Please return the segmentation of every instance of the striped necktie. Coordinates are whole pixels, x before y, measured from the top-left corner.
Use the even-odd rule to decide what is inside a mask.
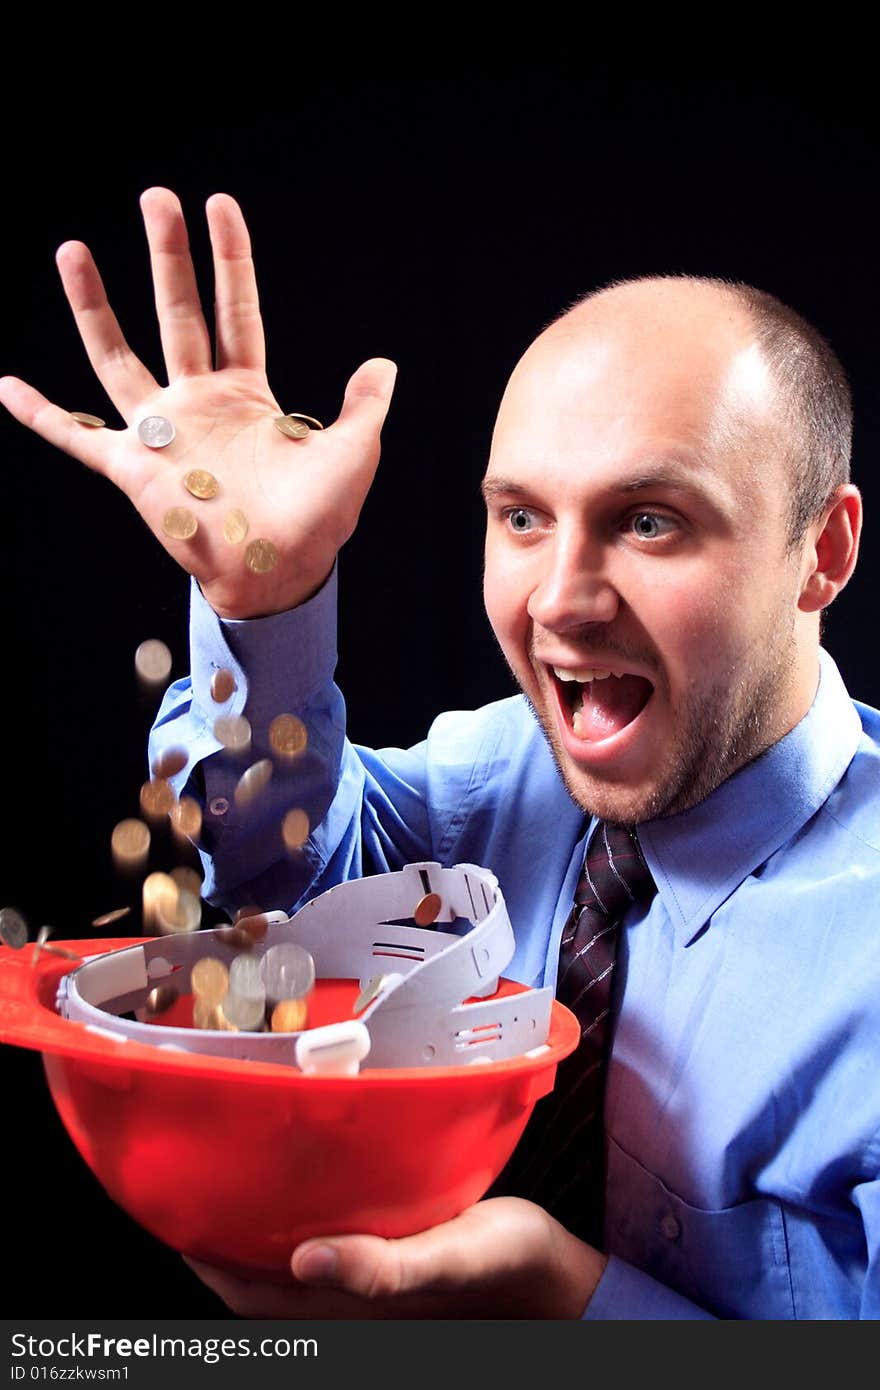
[[[591,835],[571,911],[561,940],[556,995],[578,1017],[582,1035],[577,1049],[559,1064],[554,1091],[538,1103],[510,1162],[487,1195],[516,1194],[538,1203],[572,1232],[595,1245],[601,1242],[605,1178],[603,1112],[604,1082],[607,1060],[612,979],[620,922],[627,909],[636,902],[650,900],[656,890],[633,829],[600,820]]]

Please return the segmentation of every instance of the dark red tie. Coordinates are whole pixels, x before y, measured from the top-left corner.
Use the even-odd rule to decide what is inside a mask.
[[[508,1165],[488,1195],[518,1195],[538,1203],[570,1230],[596,1246],[601,1240],[604,1193],[604,1149],[603,1104],[612,977],[621,919],[633,902],[650,900],[656,889],[632,828],[599,821],[590,838],[571,913],[562,933],[556,995],[578,1017],[582,1030],[578,1048],[558,1066],[554,1091],[539,1102]]]

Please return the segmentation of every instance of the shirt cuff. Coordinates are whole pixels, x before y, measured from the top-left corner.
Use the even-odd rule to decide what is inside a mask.
[[[638,1269],[611,1254],[604,1272],[583,1315],[581,1320],[714,1320],[712,1315]]]

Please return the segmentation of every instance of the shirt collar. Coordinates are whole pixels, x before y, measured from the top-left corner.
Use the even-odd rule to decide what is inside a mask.
[[[708,921],[711,915],[751,873],[795,833],[825,801],[853,758],[862,732],[860,720],[833,659],[820,648],[820,680],[814,702],[805,717],[774,746],[731,776],[701,803],[680,814],[647,822],[638,827],[640,844],[677,937],[684,946],[690,943]]]

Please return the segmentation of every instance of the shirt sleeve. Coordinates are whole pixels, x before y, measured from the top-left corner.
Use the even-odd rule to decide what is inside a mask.
[[[714,1320],[713,1315],[628,1263],[612,1255],[592,1297],[581,1320]]]
[[[155,719],[148,746],[151,766],[161,752],[178,746],[187,752],[187,764],[172,780],[176,793],[196,797],[203,810],[203,825],[198,847],[205,874],[203,897],[228,911],[247,904],[293,912],[302,902],[334,884],[362,874],[366,867],[382,870],[431,857],[431,839],[426,802],[425,743],[409,750],[384,750],[383,755],[355,747],[345,737],[346,712],[342,693],[335,684],[337,567],[311,600],[288,612],[252,620],[220,620],[193,579],[191,587],[190,632],[191,675],[170,686]],[[281,713],[297,714],[308,731],[305,751],[289,761],[274,755],[269,740],[269,724]],[[230,753],[213,733],[217,715],[244,715],[252,728],[252,745],[242,754]],[[271,780],[250,803],[235,796],[243,771],[261,759],[272,760]],[[294,809],[306,812],[310,833],[302,847],[289,852],[280,833],[285,814]],[[212,680],[219,670],[231,671],[236,687],[222,705],[212,698]]]

